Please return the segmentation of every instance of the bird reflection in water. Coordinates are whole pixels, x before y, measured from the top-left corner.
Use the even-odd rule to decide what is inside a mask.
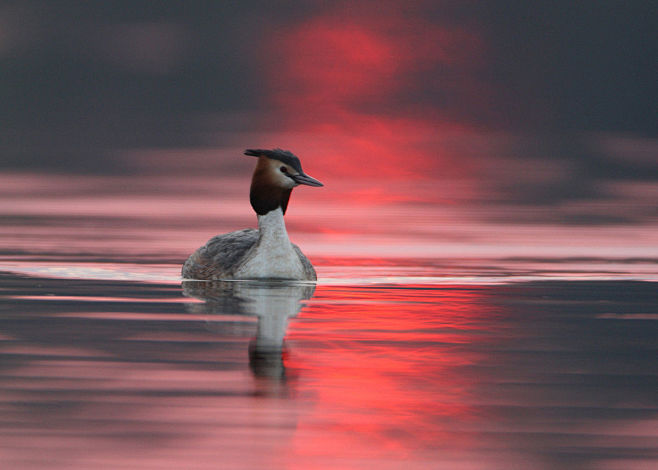
[[[312,298],[316,283],[270,280],[259,281],[183,281],[182,285],[184,294],[205,301],[203,305],[193,304],[189,307],[198,313],[200,307],[205,313],[229,315],[252,315],[258,318],[256,337],[251,340],[249,347],[249,365],[254,376],[282,381],[286,378],[283,358],[285,350],[284,341],[289,318],[295,317],[304,306],[302,301]]]

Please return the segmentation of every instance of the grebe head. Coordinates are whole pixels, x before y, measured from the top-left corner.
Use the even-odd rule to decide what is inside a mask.
[[[307,175],[303,172],[299,158],[289,151],[278,149],[271,150],[253,149],[247,149],[244,155],[259,157],[259,164],[270,179],[270,183],[286,188],[292,188],[302,184],[312,186],[324,186],[321,182]]]
[[[291,190],[298,185],[323,186],[321,182],[303,172],[299,158],[290,152],[279,149],[270,150],[254,149],[248,149],[244,151],[245,155],[258,157],[258,162],[252,178],[250,197],[251,204],[258,215],[262,215],[281,206],[284,215],[286,210]]]

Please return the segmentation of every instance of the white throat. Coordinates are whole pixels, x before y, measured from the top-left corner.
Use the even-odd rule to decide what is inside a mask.
[[[303,267],[300,260],[289,239],[285,225],[283,213],[280,207],[263,215],[258,215],[259,238],[247,256],[245,263],[238,269],[237,274],[239,278],[247,279],[252,278],[274,278],[299,279],[303,272]]]
[[[285,224],[283,212],[280,207],[271,211],[264,215],[258,215],[259,243],[264,243],[274,247],[278,247],[286,244],[290,245],[290,243]]]

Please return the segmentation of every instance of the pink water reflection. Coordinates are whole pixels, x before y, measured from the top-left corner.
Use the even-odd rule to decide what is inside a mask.
[[[12,468],[196,468],[349,469],[384,468],[447,469],[488,467],[577,468],[579,463],[620,465],[637,470],[650,463],[650,449],[657,436],[650,424],[656,406],[652,387],[642,381],[649,356],[640,352],[651,347],[639,318],[631,322],[599,312],[644,310],[656,294],[643,283],[561,284],[532,283],[500,286],[427,285],[421,284],[320,286],[299,316],[290,318],[283,356],[284,373],[272,375],[250,372],[248,349],[258,330],[256,317],[245,315],[234,305],[232,315],[221,315],[216,309],[189,298],[189,305],[180,302],[180,291],[170,285],[97,282],[91,286],[99,298],[85,297],[90,281],[39,279],[43,287],[29,296],[3,297],[1,352],[5,366],[1,375],[0,461]],[[35,280],[12,280],[8,289],[28,289]],[[572,465],[573,451],[584,459]]]
[[[293,323],[288,340],[305,354],[292,353],[286,364],[293,374],[299,374],[297,392],[302,401],[309,400],[314,404],[300,420],[294,442],[294,453],[289,462],[292,468],[333,468],[346,456],[393,468],[401,462],[423,464],[424,454],[444,449],[459,453],[476,446],[471,436],[454,434],[451,423],[472,421],[478,418],[478,411],[469,405],[476,383],[462,370],[484,359],[471,345],[495,337],[495,311],[480,302],[478,290],[447,289],[442,291],[420,289],[411,291],[393,289],[380,291],[374,303],[371,291],[345,288],[330,288],[319,291],[315,300],[319,306],[307,309],[304,322]],[[346,463],[347,468],[359,468],[363,463]],[[479,335],[485,327],[489,329],[486,336]]]
[[[50,337],[54,343],[40,347],[22,343],[20,333],[14,330],[14,339],[3,344],[2,353],[23,359],[12,370],[12,381],[1,401],[23,424],[19,433],[3,431],[2,458],[16,468],[37,468],[47,461],[50,468],[86,468],[90,465],[175,468],[182,464],[206,469],[229,464],[233,468],[335,468],[339,454],[341,468],[367,468],[380,463],[390,469],[403,462],[421,464],[430,457],[436,465],[436,444],[468,455],[477,444],[472,438],[451,433],[450,421],[475,422],[478,414],[468,403],[477,383],[460,371],[484,358],[468,346],[496,336],[492,329],[482,338],[482,329],[498,315],[479,301],[479,289],[413,290],[386,289],[373,292],[343,288],[320,289],[302,322],[294,322],[285,359],[287,382],[250,378],[243,368],[216,369],[212,363],[244,365],[249,328],[238,334],[215,329],[214,334],[199,327],[187,334],[177,331],[181,317],[154,315],[149,321],[168,323],[165,332],[140,333],[130,326],[116,331],[117,336],[99,336],[93,345],[70,347],[66,337]],[[79,312],[77,321],[140,321],[132,311],[138,304],[125,303],[125,313]],[[12,402],[32,396],[26,410],[16,409]],[[179,346],[194,341],[201,349],[177,352]],[[207,317],[206,321],[230,325],[231,319]],[[46,412],[30,412],[32,401]],[[126,361],[133,352],[138,354],[139,362]],[[60,409],[60,403],[70,403],[71,410]],[[38,450],[39,457],[30,458],[28,453]],[[23,439],[31,435],[28,447]],[[151,344],[159,353],[149,352]],[[427,315],[429,308],[438,315]]]
[[[319,191],[295,190],[287,219],[291,239],[313,258],[421,258],[498,259],[514,257],[549,258],[652,259],[658,257],[658,231],[654,220],[636,224],[582,225],[514,221],[500,222],[497,217],[519,210],[514,207],[486,207],[477,203],[476,195],[447,201],[433,182],[391,181],[392,190],[382,194],[376,183],[346,179],[333,181]],[[130,261],[136,258],[181,261],[197,246],[215,234],[255,225],[255,218],[247,199],[248,174],[238,180],[207,177],[178,179],[170,177],[124,178],[70,176],[64,180],[56,176],[25,174],[1,176],[3,202],[0,213],[7,223],[0,225],[0,240],[8,253],[41,257],[76,256]]]

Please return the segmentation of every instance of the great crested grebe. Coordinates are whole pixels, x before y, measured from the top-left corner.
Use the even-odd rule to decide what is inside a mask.
[[[226,279],[275,279],[316,280],[317,276],[311,263],[296,245],[290,242],[285,226],[284,217],[292,189],[301,184],[312,186],[324,186],[321,182],[307,175],[303,172],[299,158],[290,152],[279,149],[270,150],[248,149],[243,154],[259,158],[252,177],[250,193],[250,202],[258,218],[258,229],[246,229],[215,236],[191,255],[183,265],[182,276],[187,279],[213,280]]]

